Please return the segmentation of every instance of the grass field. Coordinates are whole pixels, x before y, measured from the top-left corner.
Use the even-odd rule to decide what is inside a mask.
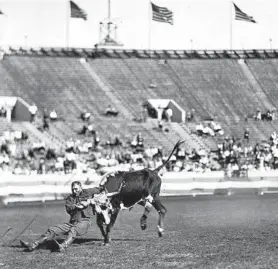
[[[250,196],[237,195],[228,197],[168,197],[162,198],[168,211],[165,221],[165,235],[161,239],[157,235],[156,228],[157,214],[153,210],[148,220],[148,228],[145,232],[140,230],[139,221],[143,208],[139,206],[130,211],[122,211],[116,223],[112,236],[114,240],[109,247],[102,246],[100,233],[93,219],[93,227],[87,235],[77,239],[65,253],[51,252],[50,245],[31,253],[23,251],[18,239],[10,246],[0,246],[0,268],[30,269],[37,268],[47,269],[54,268],[122,268],[126,269],[137,268],[271,268],[278,268],[278,215],[278,195]],[[16,205],[0,209],[0,230],[1,236],[9,227],[13,229],[2,238],[7,242],[13,238],[38,213],[38,218],[25,232],[20,238],[27,239],[33,239],[38,235],[44,232],[48,226],[66,221],[68,216],[64,213],[63,203],[43,206],[37,205],[28,206]]]

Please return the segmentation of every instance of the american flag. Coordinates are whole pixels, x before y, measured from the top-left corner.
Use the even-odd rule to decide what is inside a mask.
[[[87,13],[82,9],[75,3],[72,1],[70,1],[70,5],[71,15],[72,18],[81,18],[85,20],[87,20]]]
[[[236,15],[235,19],[238,20],[250,22],[255,23],[257,22],[253,19],[253,17],[248,15],[240,10],[238,6],[233,3],[235,8],[235,15]]]
[[[152,3],[151,2],[152,10],[153,14],[152,19],[155,21],[168,23],[172,25],[173,25],[173,12],[169,10],[169,9],[165,7],[161,7],[156,5]]]

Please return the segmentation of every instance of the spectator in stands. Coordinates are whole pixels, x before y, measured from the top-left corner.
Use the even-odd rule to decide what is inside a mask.
[[[107,140],[106,145],[112,146],[111,147],[115,146],[115,147],[123,145],[123,143],[117,135],[114,139],[114,141],[108,141]]]
[[[87,127],[87,133],[90,135],[95,135],[95,131],[96,132],[94,129],[92,124],[89,124]]]
[[[30,121],[30,122],[34,122],[36,114],[37,114],[38,109],[36,105],[35,104],[34,102],[29,108],[30,116],[31,116]]]
[[[22,132],[20,131],[14,131],[13,133],[13,137],[15,141],[21,141],[22,139]]]
[[[272,119],[271,111],[269,109],[266,114],[266,119],[267,121],[271,121]]]
[[[272,111],[268,110],[266,114],[265,119],[268,121],[273,121],[275,116],[275,112],[273,109]]]
[[[119,112],[113,107],[109,104],[107,108],[106,109],[104,114],[107,116],[117,116]]]
[[[203,134],[207,136],[215,136],[215,134],[213,130],[207,125],[203,128]]]
[[[165,115],[168,122],[171,122],[172,120],[173,112],[171,108],[169,107],[167,107],[165,111]]]
[[[163,121],[162,120],[158,120],[158,129],[159,131],[163,131]]]
[[[70,152],[74,151],[74,142],[72,138],[66,142],[66,152]]]
[[[32,148],[34,152],[43,153],[46,149],[46,147],[45,142],[34,142],[32,146]]]
[[[38,173],[39,174],[46,174],[46,168],[45,159],[44,158],[40,158],[39,162]]]
[[[247,143],[249,142],[249,134],[250,134],[248,129],[245,129],[244,134],[244,138]]]
[[[144,140],[142,136],[142,134],[143,133],[139,132],[136,139],[137,141],[137,148],[139,151],[143,149],[144,147]]]
[[[191,111],[187,111],[186,114],[186,121],[188,122],[192,122],[194,119],[195,109],[191,109]]]
[[[86,135],[90,136],[91,135],[95,135],[95,131],[96,132],[94,129],[92,124],[87,124],[89,125],[83,125],[83,127],[81,131],[80,130],[79,134],[83,135],[87,136]]]
[[[130,143],[130,144],[132,148],[136,148],[137,146],[138,141],[137,140],[137,135],[135,135],[132,139]]]
[[[19,175],[23,174],[23,170],[19,162],[17,162],[13,170],[13,174],[15,175]]]
[[[49,115],[47,109],[45,109],[43,115],[43,130],[49,130]]]
[[[87,125],[83,125],[82,129],[78,134],[82,135],[86,135],[88,130],[88,129]]]
[[[46,152],[46,158],[47,160],[56,159],[57,157],[56,153],[54,149],[48,148]]]
[[[198,136],[202,136],[203,134],[204,126],[200,123],[196,125],[196,129],[197,133]]]
[[[190,121],[192,122],[194,120],[195,114],[195,109],[193,109],[195,108],[191,109],[191,117]]]
[[[29,138],[29,137],[27,133],[23,131],[22,134],[22,140],[25,141]]]
[[[186,113],[186,118],[187,122],[190,122],[192,117],[191,113],[192,112],[188,111]]]
[[[57,115],[56,111],[54,110],[51,111],[49,117],[50,115],[50,120],[52,121],[56,121],[58,116]]]
[[[0,117],[6,117],[7,113],[7,112],[4,106],[3,105],[0,109]]]
[[[5,152],[1,153],[0,154],[0,167],[3,167],[4,165],[8,165],[10,164],[10,160],[9,155]]]
[[[164,110],[162,106],[161,108],[160,104],[157,109],[157,117],[158,121],[162,121],[163,112]]]
[[[271,113],[271,119],[272,121],[275,120],[275,110],[272,110]]]
[[[220,135],[224,135],[224,132],[221,127],[220,124],[216,123],[213,121],[211,121],[210,124],[210,126],[215,133]]]
[[[80,116],[80,118],[84,121],[89,121],[90,117],[91,117],[91,113],[87,112],[82,112]]]
[[[275,131],[271,134],[270,139],[272,142],[276,141],[277,137],[277,133]]]
[[[65,155],[64,166],[64,170],[66,174],[70,173],[71,172],[75,169],[76,169],[76,158],[77,158],[76,154],[72,151],[71,152],[67,152]]]
[[[262,115],[260,109],[258,109],[255,117],[255,120],[259,121],[262,120]]]
[[[98,146],[100,142],[100,138],[97,131],[95,131],[94,138],[94,148],[96,149]]]

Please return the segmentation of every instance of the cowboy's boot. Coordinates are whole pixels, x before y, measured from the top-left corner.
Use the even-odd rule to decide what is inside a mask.
[[[36,240],[32,242],[26,242],[22,240],[20,240],[21,244],[25,247],[30,251],[34,251],[37,247],[38,248],[39,245],[43,243],[47,240],[48,240],[48,237],[44,235],[42,236]]]
[[[58,247],[58,251],[60,252],[64,252],[72,242],[73,242],[74,238],[72,234],[69,234],[67,238],[60,244],[55,240],[54,240],[56,243]]]

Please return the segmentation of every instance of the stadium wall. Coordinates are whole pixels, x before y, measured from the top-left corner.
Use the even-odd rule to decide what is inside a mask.
[[[220,194],[229,195],[241,191],[262,194],[270,192],[278,192],[278,171],[250,173],[248,178],[226,178],[223,171],[218,172],[209,172],[204,174],[189,172],[185,173],[181,172],[177,173],[173,172],[165,173],[162,177],[162,181],[161,196],[167,196],[190,195],[192,196],[203,195],[215,195]],[[0,201],[5,205],[16,202],[27,202],[38,201],[43,202],[47,201],[62,200],[70,193],[70,183],[76,180],[82,181],[84,188],[99,186],[98,185],[101,176],[96,175],[88,176],[85,174],[81,175],[35,175],[21,176],[9,175],[2,178],[0,182]]]

